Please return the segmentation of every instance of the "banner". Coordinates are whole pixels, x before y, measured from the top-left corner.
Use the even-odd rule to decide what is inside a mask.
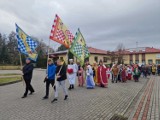
[[[86,45],[85,39],[84,38],[81,33],[79,29],[78,30],[78,31],[75,36],[74,40],[70,49],[70,51],[73,55],[74,53],[74,55],[81,63],[82,66],[84,63],[85,58],[87,58],[91,55],[90,54]]]
[[[38,56],[38,55],[35,50],[37,46],[37,43],[33,40],[32,39],[32,38],[25,33],[17,24],[15,24],[16,26],[16,35],[18,43],[18,50],[22,53],[26,55],[34,61],[36,61]]]
[[[53,24],[50,36],[50,39],[59,43],[63,45],[67,48],[70,48],[70,46],[74,38],[74,36],[72,34],[64,24],[58,15],[55,16],[54,24]]]

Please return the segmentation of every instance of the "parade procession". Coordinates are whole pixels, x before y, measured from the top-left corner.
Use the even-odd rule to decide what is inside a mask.
[[[160,0],[78,0],[80,1],[71,0],[0,0],[0,120],[160,120],[160,23]]]
[[[44,82],[46,85],[46,93],[42,100],[48,99],[49,95],[49,87],[51,83],[54,93],[54,98],[51,103],[58,101],[58,95],[59,87],[62,87],[64,94],[64,100],[68,100],[68,90],[71,91],[79,87],[85,87],[88,89],[95,89],[97,85],[97,87],[102,87],[107,89],[109,85],[107,84],[110,79],[112,83],[116,83],[121,82],[125,83],[129,80],[133,80],[138,83],[141,74],[146,78],[151,74],[155,75],[156,70],[158,71],[155,66],[156,65],[151,66],[135,64],[122,64],[114,63],[110,66],[104,64],[101,58],[97,64],[96,60],[93,64],[90,64],[89,57],[91,56],[84,38],[79,28],[74,37],[72,33],[71,33],[57,14],[55,17],[54,23],[51,30],[50,38],[48,43],[50,48],[50,42],[57,42],[63,45],[67,50],[66,59],[68,60],[58,59],[54,61],[50,57],[48,52],[47,56],[47,60],[46,67],[47,65],[46,73],[46,77],[44,78]],[[32,75],[33,69],[32,61],[37,61],[38,54],[36,52],[37,43],[30,37],[16,24],[16,28],[18,45],[18,49],[21,53],[26,55],[26,64],[23,68],[22,73],[23,71],[23,78],[25,82],[26,88],[25,92],[22,98],[26,98],[29,90],[31,94],[35,92],[31,84]],[[70,51],[73,55],[72,58],[69,58],[68,54]],[[69,82],[69,86],[66,86],[66,82]],[[78,85],[75,84],[78,83]]]

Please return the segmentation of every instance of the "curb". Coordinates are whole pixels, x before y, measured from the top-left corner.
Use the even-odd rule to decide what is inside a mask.
[[[147,79],[147,82],[145,84],[137,93],[132,99],[131,101],[126,108],[126,109],[120,114],[124,116],[131,105],[137,96],[141,91],[141,90],[145,88],[149,81],[149,79]],[[129,118],[131,115],[128,117]],[[141,95],[140,96],[141,98]]]
[[[130,120],[131,118],[132,120],[135,113],[137,106],[138,108],[139,102],[140,102],[143,95],[144,91],[143,92],[140,96],[136,103],[134,108],[133,108],[132,112],[129,116],[128,119]],[[150,80],[150,78],[149,78],[146,83],[146,86],[144,86],[144,90],[146,88],[148,83]],[[138,92],[139,93],[143,88]],[[137,95],[138,95],[138,94],[137,93]]]
[[[18,80],[16,81],[10,82],[8,83],[4,83],[0,84],[0,86],[3,86],[12,84],[17,83],[22,81],[23,80]]]

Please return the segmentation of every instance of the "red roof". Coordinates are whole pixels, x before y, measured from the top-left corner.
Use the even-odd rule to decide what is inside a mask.
[[[137,48],[125,49],[124,54],[128,54],[141,53],[160,53],[160,49],[155,48],[151,47],[141,47]]]
[[[107,54],[108,52],[104,50],[99,49],[91,47],[88,47],[89,52],[93,54]]]

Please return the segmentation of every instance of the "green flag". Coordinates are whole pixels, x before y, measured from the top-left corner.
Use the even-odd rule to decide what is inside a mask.
[[[84,38],[81,33],[79,29],[78,28],[78,32],[77,32],[70,48],[70,51],[81,63],[82,66],[84,63],[85,58],[87,58],[91,55],[90,54],[86,45],[85,39]]]

